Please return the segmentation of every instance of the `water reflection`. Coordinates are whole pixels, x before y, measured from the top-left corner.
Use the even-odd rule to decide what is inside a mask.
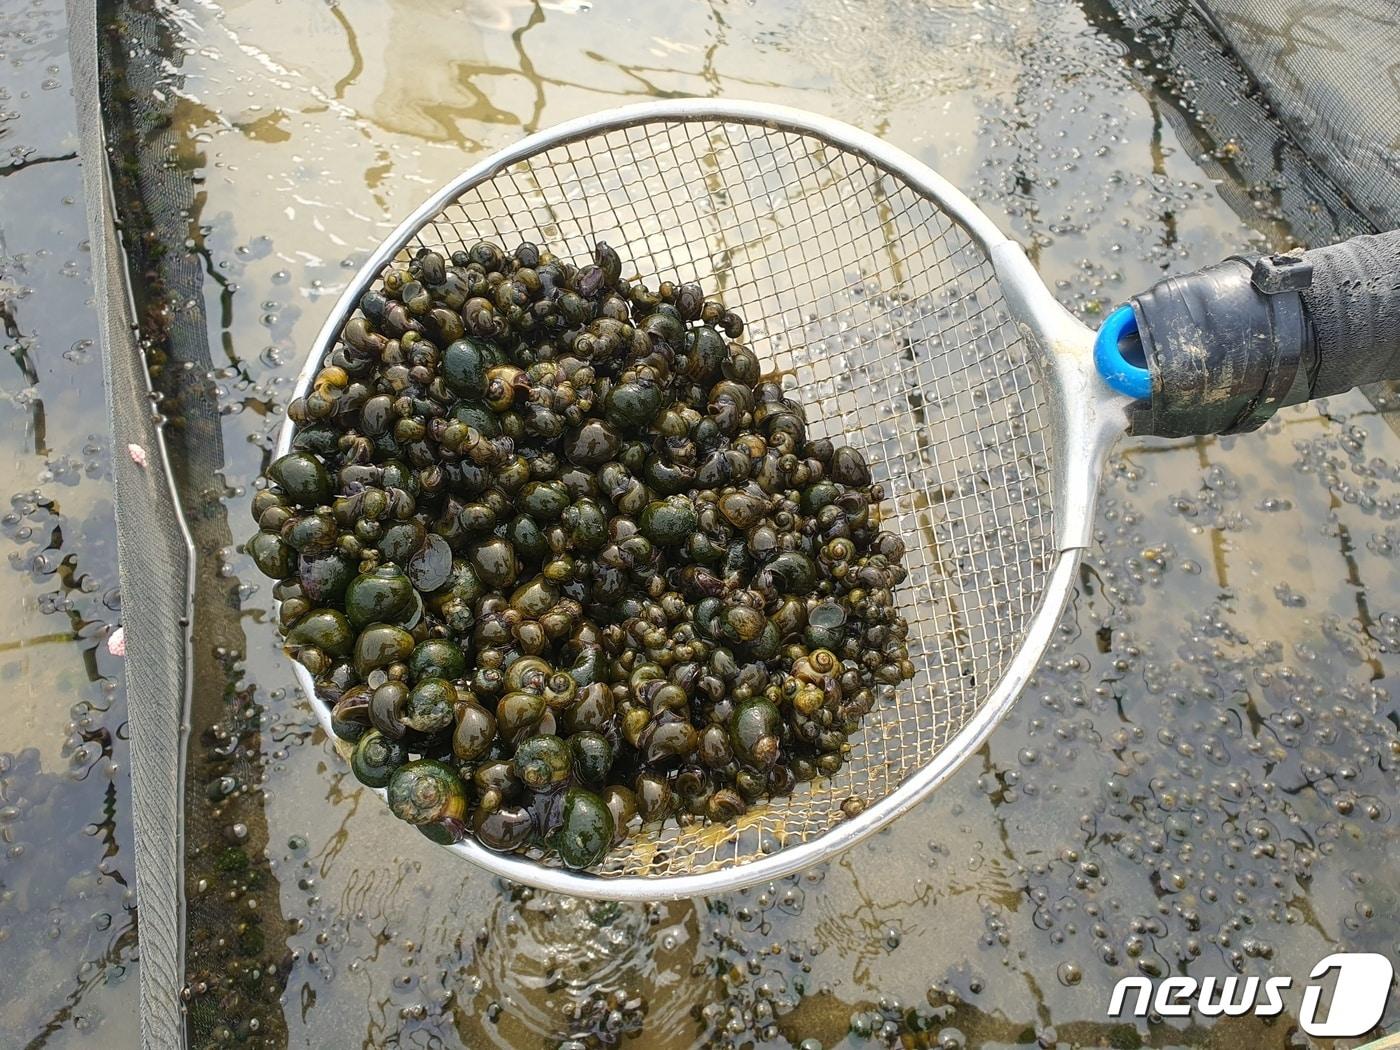
[[[501,897],[477,937],[477,964],[466,974],[453,1011],[454,1026],[466,1045],[528,1046],[566,1040],[611,1046],[627,1038],[641,1038],[658,1049],[695,1046],[703,1030],[702,1009],[720,989],[715,967],[705,948],[703,912],[690,902],[638,905],[588,901],[519,888]]]

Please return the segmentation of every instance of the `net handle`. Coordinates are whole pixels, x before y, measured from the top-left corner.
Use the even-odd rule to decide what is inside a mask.
[[[1342,392],[1359,385],[1400,378],[1400,230],[1357,238],[1314,250],[1262,256],[1236,256],[1188,274],[1167,277],[1111,313],[1098,334],[1096,356],[1105,379],[1133,399],[1133,432],[1168,437],[1249,432],[1260,427],[1282,407]]]
[[[1086,550],[1092,539],[1093,513],[1103,467],[1113,446],[1125,430],[1132,398],[1111,386],[1095,365],[1095,334],[1059,303],[1047,288],[1022,248],[1009,240],[993,247],[990,253],[1004,299],[1022,332],[1049,391],[1046,401],[1052,436],[1051,489],[1055,494],[1054,544],[1061,553]]]

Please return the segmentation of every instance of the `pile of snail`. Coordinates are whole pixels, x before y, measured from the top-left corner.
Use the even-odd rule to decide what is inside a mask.
[[[244,549],[275,585],[286,652],[310,672],[361,783],[386,790],[391,811],[440,843],[471,836],[495,851],[526,851],[580,870],[597,864],[616,843],[666,820],[732,822],[752,806],[840,768],[863,715],[914,671],[893,592],[905,577],[903,542],[878,526],[882,492],[859,451],[808,435],[804,407],[762,374],[739,317],[691,283],[627,281],[618,254],[601,242],[587,265],[575,266],[528,242],[509,252],[484,241],[448,256],[423,248],[409,263],[389,266],[346,324],[308,392],[287,407],[296,428],[292,450],[269,465],[251,506],[259,528]]]

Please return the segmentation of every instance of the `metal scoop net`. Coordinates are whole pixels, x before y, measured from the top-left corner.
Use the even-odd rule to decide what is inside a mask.
[[[1034,665],[1069,586],[1054,531],[1052,408],[1036,348],[1013,321],[990,251],[1006,241],[974,206],[921,164],[851,128],[773,107],[685,102],[632,107],[536,135],[461,177],[413,215],[364,267],[325,325],[300,383],[303,390],[368,285],[395,259],[406,261],[422,246],[450,252],[484,238],[508,246],[525,240],[548,246],[563,258],[587,258],[599,239],[616,247],[628,278],[698,281],[748,322],[744,340],[790,396],[806,405],[810,434],[851,444],[863,453],[887,496],[880,509],[884,526],[906,542],[908,578],[896,591],[917,676],[883,696],[865,719],[842,769],[748,813],[735,825],[670,823],[619,844],[593,873],[569,872],[553,861],[492,853],[471,840],[451,848],[508,878],[589,896],[657,898],[728,889],[811,865],[874,830],[926,795],[987,735]],[[1030,659],[1008,673],[1024,648]]]

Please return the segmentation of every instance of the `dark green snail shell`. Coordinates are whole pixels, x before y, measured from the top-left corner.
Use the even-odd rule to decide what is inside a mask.
[[[467,795],[466,786],[453,768],[446,763],[432,759],[419,759],[402,765],[394,771],[387,784],[387,795],[390,808],[399,818],[415,825],[441,824],[448,821],[461,822],[467,815]]]
[[[810,558],[800,552],[790,551],[778,554],[765,566],[764,571],[775,579],[783,593],[800,594],[804,595],[814,591],[817,580],[817,568]]]
[[[386,565],[358,576],[348,584],[345,594],[345,613],[356,627],[363,627],[372,623],[404,624],[408,622],[417,607],[417,600],[413,585],[407,576],[392,565]]]
[[[408,750],[402,743],[389,739],[377,730],[371,729],[363,734],[356,743],[351,760],[352,772],[361,783],[369,787],[379,788],[387,786],[395,770],[408,761]]]
[[[304,554],[309,554],[327,549],[336,542],[338,531],[336,520],[332,514],[316,512],[289,519],[281,530],[282,538],[294,549]]]
[[[298,429],[293,439],[292,446],[294,451],[301,451],[323,456],[328,456],[338,451],[340,432],[329,423],[319,423],[304,426]]]
[[[261,573],[271,578],[280,579],[290,576],[297,568],[297,552],[276,533],[264,530],[254,534],[244,547]]]
[[[621,437],[616,429],[604,419],[591,419],[565,432],[562,452],[569,461],[579,466],[592,468],[600,466],[613,458],[621,445]]]
[[[413,636],[401,627],[382,623],[372,623],[359,634],[354,643],[353,666],[362,679],[367,677],[372,670],[408,660],[414,648]]]
[[[350,653],[355,643],[354,631],[344,614],[334,609],[315,609],[302,616],[284,637],[289,650],[305,646],[312,646],[332,656],[344,656]]]
[[[309,600],[320,606],[339,604],[356,573],[354,564],[349,557],[337,550],[321,550],[313,552],[303,552],[299,560],[297,575]]]
[[[534,821],[525,807],[512,805],[490,810],[477,810],[473,824],[473,832],[478,840],[487,848],[500,852],[511,852],[525,844],[533,833]]]
[[[464,838],[467,830],[465,826],[455,822],[445,821],[438,823],[416,825],[417,829],[430,841],[438,845],[451,845],[460,841]]]
[[[543,718],[547,708],[545,700],[539,694],[517,691],[505,695],[498,703],[495,716],[501,738],[508,741],[520,739],[533,733]]]
[[[382,557],[388,562],[396,564],[406,564],[421,549],[427,538],[427,533],[422,523],[414,519],[398,522],[387,527],[379,542],[379,550]]]
[[[272,463],[266,471],[266,477],[277,485],[290,501],[300,507],[311,508],[328,502],[332,492],[331,479],[325,467],[317,456],[308,451],[295,451],[287,454]]]
[[[539,523],[545,523],[557,521],[571,502],[567,491],[562,484],[556,481],[549,482],[531,482],[525,485],[518,496],[517,503],[521,510]]]
[[[504,539],[508,541],[517,555],[527,560],[536,561],[543,559],[549,553],[549,545],[543,529],[536,520],[525,514],[519,514],[506,524]],[[488,549],[484,555],[490,557],[495,553]]]
[[[572,752],[574,773],[584,784],[599,785],[604,784],[613,764],[613,746],[601,733],[587,730],[574,733],[569,739],[569,746]]]
[[[723,364],[727,354],[727,348],[723,337],[711,327],[700,327],[689,330],[686,346],[687,355],[690,359],[690,374],[697,376],[712,374]]]
[[[354,721],[340,719],[333,717],[331,721],[332,732],[337,739],[350,743],[355,743],[368,730],[364,724]]]
[[[420,678],[408,695],[399,718],[405,726],[419,733],[429,735],[442,732],[453,727],[458,694],[452,683],[441,677]]]
[[[469,549],[469,556],[475,572],[486,586],[496,589],[503,589],[515,582],[519,569],[515,549],[509,540],[502,538],[492,538],[474,545]]]
[[[744,701],[735,708],[730,724],[730,742],[736,756],[749,765],[757,767],[768,767],[776,758],[782,726],[782,717],[776,705],[767,699],[759,697]]]
[[[336,701],[332,710],[332,730],[339,739],[354,743],[370,728],[369,714],[370,692],[364,685],[356,685],[344,691]]]
[[[493,349],[477,338],[466,336],[450,344],[443,353],[441,371],[444,381],[452,391],[460,397],[479,400],[485,394],[487,372],[494,362]]]
[[[842,446],[834,450],[831,465],[831,478],[836,483],[854,488],[863,488],[871,484],[871,476],[869,468],[862,454],[857,450],[849,446]]]
[[[457,710],[452,745],[454,756],[465,761],[474,761],[485,755],[491,748],[496,738],[497,724],[495,717],[478,704],[464,704]]]
[[[651,542],[663,547],[677,547],[684,543],[695,530],[698,524],[698,518],[692,501],[686,497],[675,495],[663,501],[652,501],[644,508],[638,522],[640,530]]]
[[[452,410],[452,418],[473,427],[486,437],[491,438],[501,436],[501,425],[499,416],[484,404],[472,401],[462,401]]]
[[[453,552],[448,542],[439,535],[428,535],[422,541],[419,547],[408,556],[405,563],[405,573],[417,591],[423,594],[429,594],[446,585],[452,575]]]
[[[611,811],[599,796],[581,788],[571,788],[565,793],[562,823],[553,836],[553,845],[565,866],[577,870],[591,867],[601,860],[613,843],[614,825]]]
[[[568,743],[557,736],[547,735],[536,735],[525,740],[518,746],[513,760],[516,774],[525,785],[534,791],[544,791],[562,785],[569,777],[573,764],[573,757]]]
[[[408,658],[409,671],[416,680],[431,678],[454,680],[463,676],[466,672],[467,660],[461,646],[447,639],[429,638],[417,644]]]
[[[654,383],[629,382],[613,387],[606,397],[605,405],[606,419],[612,425],[629,429],[646,426],[663,406],[664,394]]]

